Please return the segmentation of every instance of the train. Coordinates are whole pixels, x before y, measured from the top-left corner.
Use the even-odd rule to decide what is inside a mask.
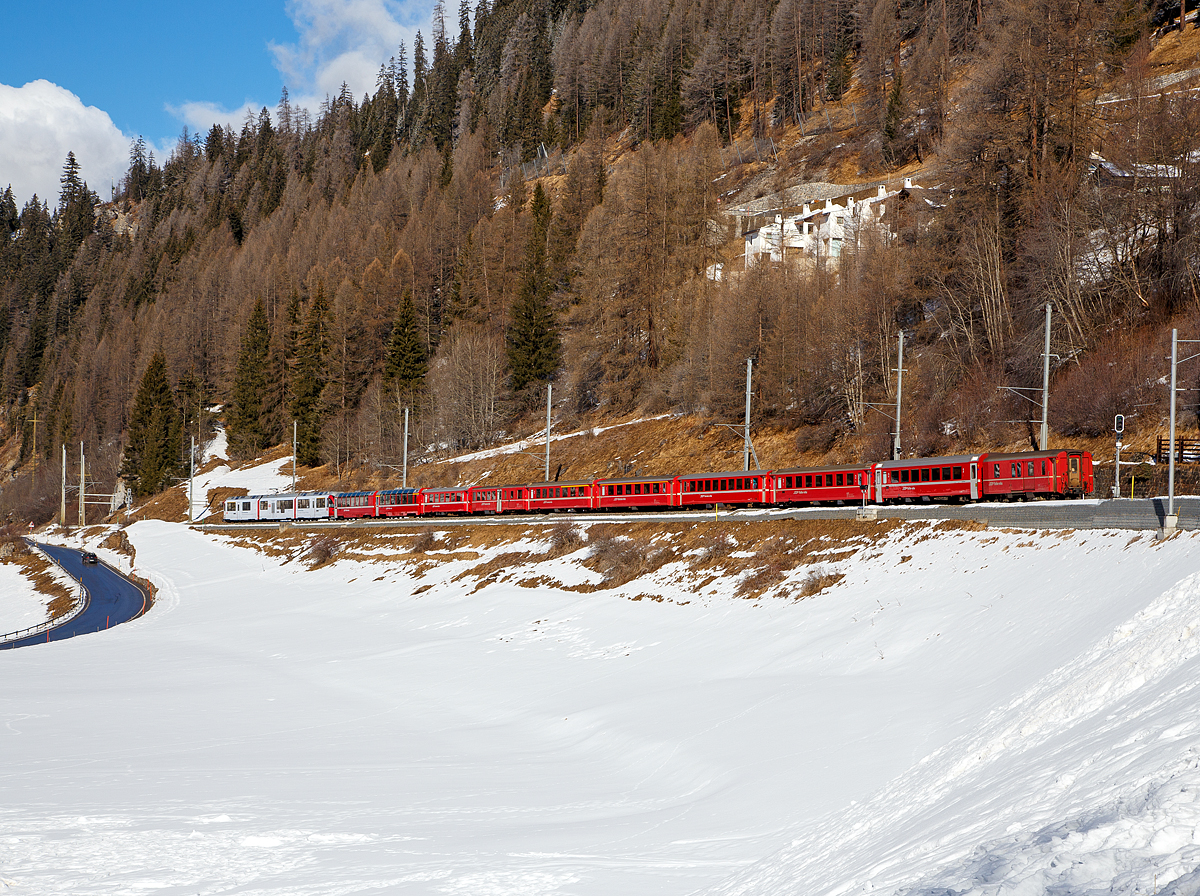
[[[828,505],[995,501],[1082,498],[1094,492],[1093,460],[1089,452],[1072,449],[1012,453],[992,453],[905,459],[859,464],[783,469],[616,478],[524,484],[381,489],[349,492],[289,492],[231,498],[224,502],[224,522],[429,518],[441,516],[531,514],[564,511],[619,511],[685,509],[711,509],[717,506],[778,508]]]

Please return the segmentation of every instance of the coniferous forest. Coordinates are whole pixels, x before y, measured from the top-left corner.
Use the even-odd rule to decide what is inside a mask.
[[[108,492],[120,474],[140,496],[156,492],[184,473],[190,436],[210,425],[208,407],[221,404],[232,451],[245,458],[297,435],[298,461],[342,476],[377,473],[400,458],[403,409],[410,409],[417,453],[487,445],[543,413],[547,382],[554,382],[555,416],[566,426],[633,413],[679,411],[718,421],[738,418],[748,357],[755,358],[755,422],[798,431],[797,449],[821,453],[850,438],[858,452],[886,456],[890,421],[863,408],[893,399],[898,332],[905,331],[905,443],[918,454],[1034,440],[1028,412],[1007,388],[1041,385],[1043,307],[1053,303],[1053,428],[1062,437],[1102,435],[1121,411],[1152,427],[1168,398],[1159,384],[1171,326],[1199,339],[1200,94],[1194,91],[1200,36],[1169,0],[517,0],[461,4],[456,15],[438,2],[432,32],[380,63],[375,92],[358,98],[345,88],[314,113],[281,100],[233,129],[183,134],[165,161],[134,142],[127,174],[109,202],[89,188],[73,153],[64,160],[59,198],[0,195],[0,393],[10,481],[0,494],[9,511],[47,520],[57,509],[57,477],[32,478],[33,466],[57,469],[61,447],[87,444],[92,473]],[[726,207],[814,181],[866,184],[914,176],[938,198],[896,205],[886,236],[860,241],[835,271],[769,264],[720,278],[705,275],[717,263],[735,272],[742,236]]]

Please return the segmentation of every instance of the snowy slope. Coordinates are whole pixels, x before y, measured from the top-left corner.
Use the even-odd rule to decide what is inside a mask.
[[[16,564],[0,563],[0,635],[17,631],[40,624],[49,618],[48,599],[36,591],[32,583]]]
[[[502,551],[544,551],[539,541],[499,545],[476,558],[381,556],[374,562],[342,560],[318,569],[168,523],[142,522],[130,527],[139,570],[160,584],[159,603],[148,616],[99,636],[7,652],[0,701],[0,877],[14,893],[465,894],[603,894],[932,892],[1026,893],[1163,887],[1194,868],[1199,696],[1194,645],[1200,540],[1188,533],[1164,543],[1129,533],[935,532],[924,524],[905,528],[829,566],[846,577],[809,600],[735,598],[729,581],[699,582],[676,565],[615,590],[567,590],[596,579],[574,556],[543,560],[477,586],[478,571]]]

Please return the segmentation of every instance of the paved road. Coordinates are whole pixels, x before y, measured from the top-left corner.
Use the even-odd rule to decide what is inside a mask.
[[[896,505],[877,508],[878,519],[954,519],[983,521],[992,526],[1022,528],[1112,528],[1141,530],[1162,528],[1167,508],[1167,498],[1099,500],[1077,501],[1033,501],[1025,503],[984,502],[965,505],[932,504]],[[806,519],[854,519],[858,510],[857,506],[770,510],[758,509],[693,511],[573,514],[565,512],[524,516],[435,517],[410,520],[379,520],[335,521],[283,524],[309,530],[327,528],[415,528],[473,525],[551,524],[567,519],[580,522],[618,522],[658,520],[697,521],[719,519],[737,521],[787,518]],[[1200,529],[1200,497],[1176,497],[1175,506],[1179,530]],[[251,528],[278,529],[280,523],[207,524],[201,528],[226,531]]]
[[[104,630],[137,617],[144,612],[146,605],[146,594],[106,564],[86,565],[82,563],[82,552],[74,549],[41,544],[37,546],[65,569],[68,574],[82,582],[88,593],[87,607],[72,620],[47,632],[29,638],[0,645],[4,649],[60,640]]]

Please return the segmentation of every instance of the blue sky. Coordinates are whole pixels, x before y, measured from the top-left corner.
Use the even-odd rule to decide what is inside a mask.
[[[285,85],[293,102],[314,110],[345,81],[357,97],[373,89],[378,66],[394,54],[402,39],[410,51],[416,29],[427,33],[432,0],[278,0],[268,2],[216,0],[193,4],[130,2],[43,2],[7,3],[0,15],[4,46],[0,54],[0,190],[11,183],[20,207],[34,192],[53,206],[57,203],[58,179],[67,151],[74,151],[88,184],[104,199],[126,169],[130,142],[141,134],[163,162],[184,127],[203,133],[215,122],[240,127],[248,110],[274,109]]]

